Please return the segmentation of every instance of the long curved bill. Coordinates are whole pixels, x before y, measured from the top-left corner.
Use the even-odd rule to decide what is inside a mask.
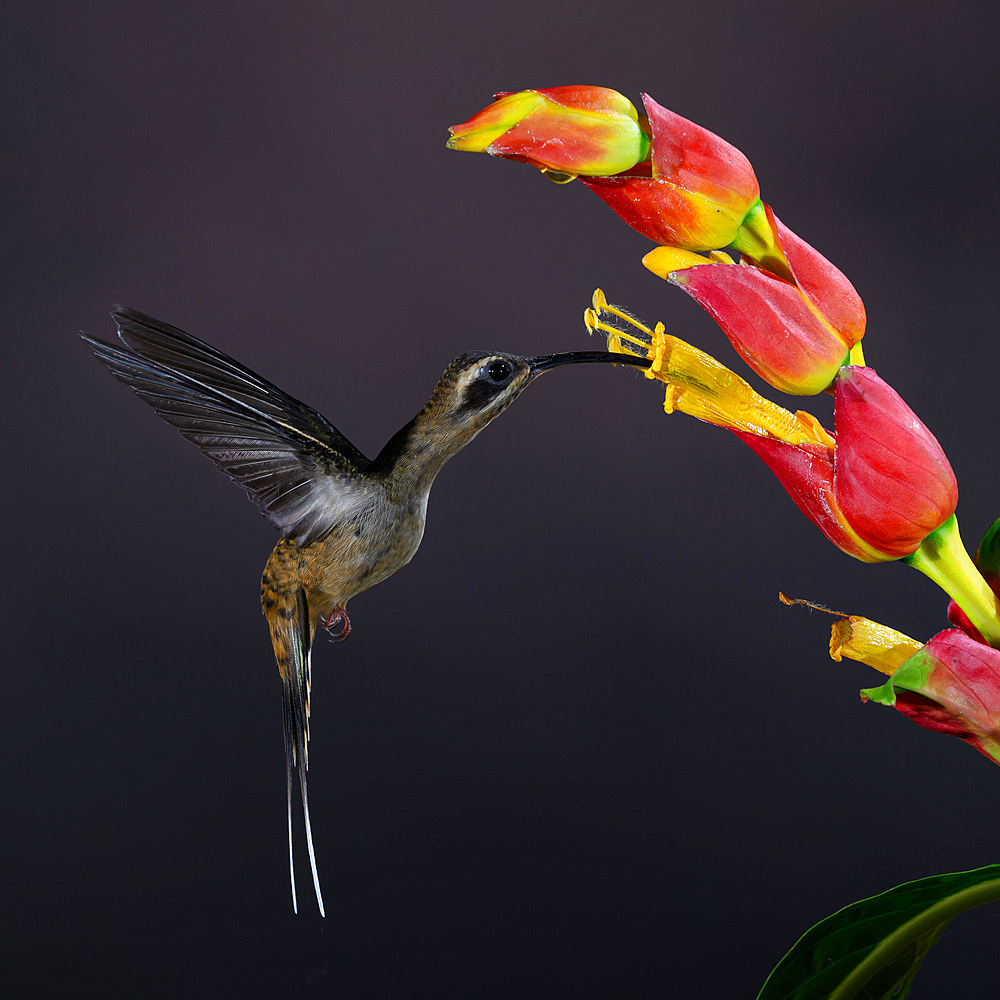
[[[533,376],[553,368],[565,365],[583,363],[601,363],[622,364],[640,368],[648,368],[651,363],[651,359],[604,351],[588,351],[584,352],[571,352],[533,357],[528,359],[530,370]]]

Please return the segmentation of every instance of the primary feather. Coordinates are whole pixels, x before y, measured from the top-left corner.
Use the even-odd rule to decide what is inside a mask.
[[[86,336],[82,337],[116,378],[131,388],[247,492],[255,507],[282,532],[302,546],[321,538],[366,505],[370,497],[362,482],[372,463],[319,413],[203,341],[134,310],[118,307],[111,313],[118,327],[121,347]]]

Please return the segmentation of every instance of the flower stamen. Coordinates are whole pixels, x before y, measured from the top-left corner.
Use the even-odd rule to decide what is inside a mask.
[[[592,307],[586,310],[584,317],[589,332],[600,331],[607,336],[609,350],[634,356],[639,353],[627,346],[641,347],[652,362],[646,373],[647,377],[661,380],[668,386],[664,407],[667,414],[677,410],[718,426],[772,438],[794,445],[819,445],[832,451],[834,440],[813,415],[800,411],[792,413],[758,394],[748,383],[708,354],[667,333],[661,321],[652,329],[621,307],[609,304],[602,290],[594,292]],[[604,313],[650,338],[648,342],[623,330],[618,324],[600,318]]]

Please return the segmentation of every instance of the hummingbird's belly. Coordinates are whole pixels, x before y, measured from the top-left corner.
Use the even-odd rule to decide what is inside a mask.
[[[384,580],[410,561],[419,546],[423,534],[426,504],[407,506],[384,502],[367,508],[322,540],[306,547],[303,551],[310,569],[307,591],[310,607],[322,615],[334,608],[342,608],[350,598]]]

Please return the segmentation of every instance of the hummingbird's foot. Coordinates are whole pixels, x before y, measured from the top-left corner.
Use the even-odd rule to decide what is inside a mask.
[[[335,608],[321,622],[322,628],[328,632],[334,642],[342,642],[348,638],[351,632],[351,622],[345,610],[341,608]]]

